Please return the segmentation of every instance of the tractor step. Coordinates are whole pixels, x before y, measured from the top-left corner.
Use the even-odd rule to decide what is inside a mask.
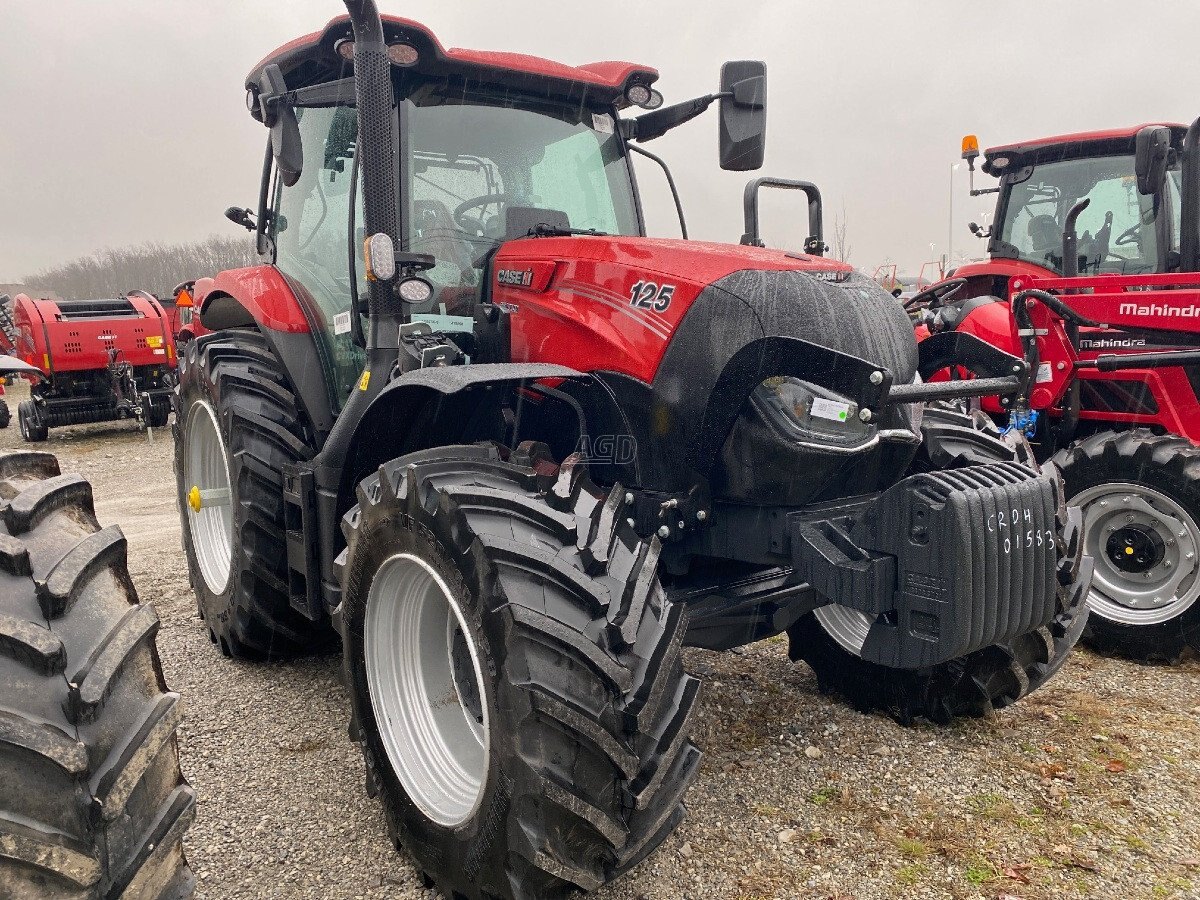
[[[288,465],[283,468],[283,489],[289,601],[292,607],[311,621],[317,622],[324,616],[324,607],[321,600],[319,565],[316,540],[318,524],[316,512],[314,474],[312,468],[302,465]]]

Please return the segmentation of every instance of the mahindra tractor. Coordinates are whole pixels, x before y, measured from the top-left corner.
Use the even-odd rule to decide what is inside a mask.
[[[766,87],[762,62],[726,62],[718,92],[665,106],[652,68],[619,61],[574,67],[514,53],[447,49],[420,23],[379,14],[372,0],[348,0],[349,14],[276,50],[251,70],[246,82],[249,113],[269,129],[257,211],[243,216],[254,232],[261,263],[196,281],[194,303],[206,330],[185,346],[176,398],[176,468],[184,545],[200,613],[215,644],[231,657],[278,657],[341,641],[353,736],[365,754],[367,792],[380,798],[392,839],[446,898],[544,898],[599,886],[638,865],[677,825],[701,756],[690,737],[700,683],[683,671],[682,645],[725,649],[786,632],[793,658],[813,666],[822,687],[905,720],[981,714],[1015,701],[1055,674],[1084,626],[1090,569],[1053,466],[1039,468],[1022,441],[926,401],[1018,390],[1026,363],[971,336],[951,335],[918,346],[906,315],[882,288],[821,255],[819,192],[788,182],[809,195],[810,233],[803,253],[761,248],[754,185],[743,246],[646,237],[631,156],[645,143],[717,106],[721,167],[752,170],[763,163]],[[977,380],[925,385],[919,377],[967,357]]]
[[[1092,614],[1085,638],[1099,650],[1143,660],[1176,662],[1188,648],[1200,645],[1200,430],[1200,155],[1196,125],[1162,125],[1071,135],[991,148],[984,153],[983,171],[1000,179],[997,187],[972,192],[997,194],[996,215],[991,229],[971,228],[989,241],[989,260],[962,266],[912,301],[920,333],[973,335],[1027,360],[1027,384],[1014,396],[985,398],[981,406],[1004,426],[1028,433],[1041,460],[1052,458],[1062,474],[1069,500],[1082,508],[1086,551],[1098,561],[1089,598]],[[972,170],[979,153],[976,138],[968,135],[962,148]]]

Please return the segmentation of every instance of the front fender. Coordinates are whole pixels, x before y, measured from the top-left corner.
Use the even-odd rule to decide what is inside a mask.
[[[208,330],[257,326],[287,333],[305,333],[310,331],[310,325],[292,288],[281,272],[274,265],[262,265],[224,271],[211,278],[197,280],[195,302],[198,309],[201,324]]]
[[[512,388],[543,380],[591,382],[591,376],[565,366],[539,363],[483,363],[470,365],[420,369],[404,374],[387,385],[368,406],[354,431],[342,465],[337,504],[339,516],[354,503],[356,484],[384,463],[399,456],[420,450],[500,437],[496,432],[503,400]]]

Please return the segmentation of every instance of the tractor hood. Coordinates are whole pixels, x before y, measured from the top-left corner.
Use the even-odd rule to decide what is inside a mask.
[[[789,270],[810,272],[816,277],[832,281],[843,281],[852,270],[847,263],[794,251],[776,250],[716,242],[633,237],[591,235],[567,237],[525,238],[506,242],[497,255],[497,266],[503,258],[538,259],[566,259],[628,265],[659,276],[670,276],[696,283],[709,284],[737,270]]]
[[[697,353],[722,356],[725,344],[735,351],[753,340],[781,335],[794,337],[851,354],[888,368],[897,384],[912,381],[916,364],[916,341],[905,313],[889,294],[844,263],[807,254],[719,243],[630,237],[580,236],[522,239],[505,242],[495,256],[490,277],[493,299],[513,315],[514,357],[546,361],[561,341],[563,365],[578,365],[581,351],[587,364],[582,368],[618,371],[647,382],[655,381],[666,352],[679,353],[683,345],[693,344]]]
[[[690,477],[708,477],[751,390],[780,374],[801,377],[837,394],[851,380],[884,368],[894,383],[911,383],[917,368],[917,345],[911,324],[899,304],[877,284],[841,263],[807,255],[725,244],[633,238],[580,236],[520,239],[503,244],[492,262],[490,297],[505,317],[513,362],[556,363],[595,375],[625,411],[639,447],[672,447],[673,454],[657,454],[640,462],[640,478],[650,483],[683,487]],[[784,473],[815,465],[813,456],[788,452],[774,462]],[[847,477],[858,477],[858,467],[845,465],[845,451],[834,462]],[[882,472],[872,450],[861,462]]]

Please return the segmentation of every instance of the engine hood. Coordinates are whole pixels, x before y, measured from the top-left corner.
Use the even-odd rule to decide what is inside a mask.
[[[732,273],[745,270],[806,271],[824,280],[843,281],[853,269],[841,261],[790,251],[768,249],[716,242],[616,236],[574,236],[570,237],[526,238],[505,242],[496,256],[498,266],[506,259],[537,260],[573,260],[629,266],[650,274],[672,278],[706,286]]]

